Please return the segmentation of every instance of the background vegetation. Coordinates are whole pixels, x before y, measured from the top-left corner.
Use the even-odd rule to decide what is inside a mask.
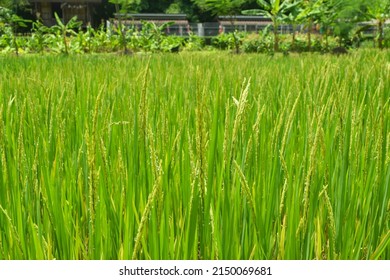
[[[383,10],[388,4],[388,0],[221,0],[141,0],[103,0],[100,8],[103,11],[96,11],[107,19],[112,16],[115,11],[114,3],[119,3],[127,12],[146,13],[184,13],[188,15],[190,20],[194,22],[198,21],[203,22],[215,20],[216,13],[209,12],[219,10],[222,14],[229,15],[229,8],[233,7],[238,12],[251,9],[259,9],[264,8],[270,5],[275,7],[284,3],[301,3],[306,7],[315,7],[322,6],[323,11],[333,7],[338,6],[337,10],[333,10],[334,13],[352,18],[355,17],[365,18],[370,17],[378,17],[381,13],[383,16]],[[0,7],[10,8],[24,17],[31,11],[27,0],[0,0]]]

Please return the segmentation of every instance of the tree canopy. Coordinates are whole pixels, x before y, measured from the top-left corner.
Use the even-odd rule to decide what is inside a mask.
[[[108,18],[115,12],[115,4],[118,4],[128,12],[137,13],[184,13],[188,15],[189,21],[198,22],[216,21],[216,16],[225,15],[242,14],[243,11],[252,10],[260,12],[267,15],[273,15],[279,18],[285,17],[290,11],[285,6],[294,6],[299,4],[305,12],[301,13],[301,18],[304,13],[313,15],[316,9],[321,6],[321,10],[326,10],[327,16],[331,13],[336,12],[332,17],[366,20],[376,20],[382,23],[390,17],[390,0],[102,0],[102,4],[97,9],[96,13],[100,16]],[[24,15],[22,11],[28,9],[28,0],[0,0],[0,7],[4,7]]]

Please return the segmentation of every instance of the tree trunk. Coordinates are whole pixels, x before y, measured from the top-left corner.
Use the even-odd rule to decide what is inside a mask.
[[[238,54],[239,54],[240,51],[239,46],[239,41],[236,34],[236,31],[234,31],[233,35],[235,47],[235,53]]]
[[[307,39],[308,37],[308,50],[310,53],[311,49],[311,39],[312,25],[312,21],[313,20],[309,19],[308,28],[308,32],[307,37],[308,35]]]
[[[295,50],[296,34],[296,25],[294,24],[292,24],[292,30],[293,28],[292,32],[293,31],[292,35],[291,50],[293,51]]]
[[[19,53],[17,40],[16,36],[17,36],[15,23],[13,23],[12,30],[12,39],[15,50],[16,57],[17,56],[19,56]]]
[[[274,31],[273,29],[274,37],[274,52],[278,52],[279,48],[279,44],[278,29],[278,24],[275,19],[273,25],[273,27]]]
[[[378,20],[378,47],[381,49],[383,49],[383,40],[384,42],[383,33],[383,22],[382,20]]]
[[[65,55],[68,55],[69,51],[68,50],[68,45],[66,36],[66,32],[67,31],[63,30],[63,36],[62,34],[63,38],[64,50]]]
[[[126,37],[125,29],[122,23],[122,17],[121,17],[119,4],[115,4],[115,8],[116,12],[118,15],[118,33],[120,37],[120,45],[123,49],[123,54],[128,54],[127,44]]]
[[[235,24],[235,20],[234,16],[231,16],[230,18],[230,22],[233,28],[234,28],[233,35],[233,40],[235,49],[235,53],[238,54],[240,53],[239,45],[239,41],[237,35],[237,28]]]
[[[13,37],[13,43],[15,48],[15,52],[16,56],[19,56],[18,43],[17,44],[16,34],[14,34]]]
[[[326,33],[325,37],[326,35],[326,49],[328,52],[329,48],[329,37],[330,33],[329,35],[330,32],[328,27],[326,27],[325,35]]]

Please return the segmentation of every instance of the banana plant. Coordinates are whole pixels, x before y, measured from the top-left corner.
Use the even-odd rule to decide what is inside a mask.
[[[299,5],[302,1],[282,0],[256,0],[261,9],[256,9],[246,10],[241,13],[248,15],[258,15],[267,17],[271,19],[272,23],[274,38],[274,52],[279,51],[279,45],[278,28],[285,18],[286,14],[287,14]]]
[[[162,44],[166,36],[164,32],[168,27],[173,25],[175,22],[167,22],[161,25],[158,25],[152,22],[142,21],[142,27],[141,31],[137,33],[137,46],[142,49],[146,51],[162,51]]]
[[[77,34],[76,43],[77,48],[76,46],[77,51],[84,53],[90,53],[94,51],[95,31],[92,26],[89,23],[86,27],[85,33],[80,27]]]
[[[93,45],[92,43],[94,50],[99,52],[104,51],[108,49],[112,46],[112,35],[108,28],[106,31],[103,23],[95,30],[94,31],[93,38],[94,36]]]
[[[37,21],[33,22],[32,32],[33,31],[30,41],[30,47],[32,47],[32,49],[36,49],[38,53],[43,54],[44,49],[46,44],[46,37],[50,32],[50,31],[49,27],[45,26],[39,18]]]
[[[68,36],[76,36],[77,34],[74,30],[74,29],[78,29],[81,25],[81,21],[77,21],[77,16],[72,17],[67,23],[63,23],[61,19],[59,17],[57,13],[54,13],[55,18],[57,24],[51,27],[50,29],[53,33],[55,35],[56,39],[60,39],[62,42],[63,49],[60,51],[67,55],[69,54],[69,49]]]

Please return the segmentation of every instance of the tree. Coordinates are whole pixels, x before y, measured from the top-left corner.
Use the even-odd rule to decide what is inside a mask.
[[[17,56],[19,55],[19,48],[16,34],[18,27],[26,27],[27,20],[25,20],[17,15],[15,11],[17,8],[18,2],[14,1],[13,2],[9,1],[10,2],[4,2],[1,4],[5,6],[0,6],[0,24],[4,26],[5,32],[8,38],[8,42],[9,46],[14,48]]]
[[[241,7],[248,1],[242,0],[194,0],[192,1],[202,9],[207,11],[211,11],[212,14],[218,16],[228,16],[233,27],[234,26],[235,16],[241,13]],[[236,29],[233,33],[233,38],[235,47],[235,51],[238,55],[239,51],[239,40]]]
[[[309,51],[311,50],[311,37],[313,26],[313,25],[316,21],[321,13],[320,9],[322,4],[322,0],[301,0],[299,4],[301,8],[301,11],[298,16],[298,20],[305,23],[307,31],[307,36],[308,42],[307,46]]]
[[[377,30],[377,37],[378,47],[382,49],[384,46],[383,47],[384,35],[384,27],[386,20],[390,18],[390,1],[388,0],[363,0],[363,4],[365,9],[364,13],[367,18],[367,19],[375,21],[375,23]]]
[[[243,11],[243,14],[252,15],[258,15],[265,16],[271,19],[273,28],[274,38],[274,50],[276,53],[279,49],[279,44],[278,29],[283,20],[288,12],[291,11],[300,4],[300,1],[284,0],[256,0],[260,7],[260,9],[255,9]]]
[[[0,0],[0,8],[4,8],[11,9],[14,7],[14,1],[12,0]]]
[[[26,13],[29,4],[28,0],[0,0],[0,8],[5,8],[11,10],[13,14],[16,14],[21,17],[22,12]]]
[[[301,12],[299,5],[295,5],[297,6],[292,7],[287,13],[283,15],[283,19],[282,20],[283,22],[291,25],[292,27],[292,33],[291,50],[293,50],[295,49],[296,37],[296,32],[297,26],[299,23],[298,17],[300,12]]]
[[[122,11],[125,12],[137,13],[149,7],[148,1],[144,0],[128,0],[116,1],[114,0],[113,3],[115,2],[119,2],[120,3],[122,7],[121,8]]]
[[[318,14],[317,18],[319,23],[321,24],[321,28],[323,29],[323,33],[325,37],[325,48],[329,50],[329,41],[328,39],[331,31],[331,27],[337,24],[338,19],[340,19],[340,16],[343,10],[343,6],[346,2],[343,0],[322,0],[318,6],[317,7]]]
[[[119,37],[120,46],[123,48],[123,52],[124,54],[128,54],[129,52],[128,47],[128,43],[129,39],[127,35],[127,30],[125,26],[122,22],[123,16],[122,14],[126,14],[128,12],[139,12],[145,4],[145,0],[108,0],[115,5],[115,9],[118,16],[118,23],[117,30]]]
[[[205,10],[207,10],[211,11],[214,15],[218,15],[231,16],[233,17],[241,12],[241,8],[244,3],[249,1],[241,0],[194,0],[192,1],[201,8]]]

